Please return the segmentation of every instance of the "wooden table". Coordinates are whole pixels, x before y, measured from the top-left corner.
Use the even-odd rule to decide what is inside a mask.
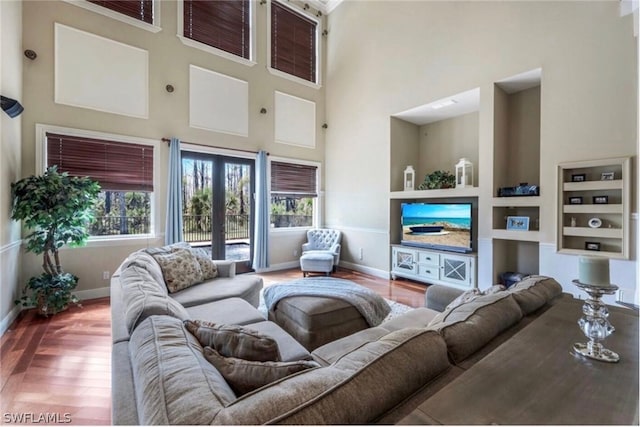
[[[559,302],[533,322],[426,401],[401,421],[400,424],[528,424],[577,425],[597,424],[604,425],[611,424],[638,425],[638,390],[639,342],[638,313],[624,308],[610,307],[610,322],[617,330],[602,343],[605,347],[621,355],[618,363],[601,362],[573,354],[571,350],[573,343],[587,341],[576,322],[582,315],[582,301],[568,298]]]

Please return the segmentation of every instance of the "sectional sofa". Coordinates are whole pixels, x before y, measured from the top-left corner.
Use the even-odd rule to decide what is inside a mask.
[[[183,245],[134,252],[123,262],[111,281],[113,342],[112,363],[113,424],[172,424],[360,424],[396,422],[428,395],[432,395],[449,382],[520,327],[533,319],[561,294],[561,286],[551,278],[541,277],[530,278],[504,291],[487,294],[457,294],[444,287],[429,287],[426,304],[443,310],[426,307],[413,310],[380,325],[325,344],[310,353],[275,323],[265,320],[257,308],[262,281],[257,275],[235,275],[231,263],[206,261],[194,256],[187,263],[170,261],[174,252],[190,251]],[[203,262],[200,271],[215,270],[215,274],[202,275],[186,287],[180,281],[185,277],[174,269],[190,270],[195,260]]]

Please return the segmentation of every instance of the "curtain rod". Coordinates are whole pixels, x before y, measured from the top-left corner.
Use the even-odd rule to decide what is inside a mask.
[[[187,144],[200,146],[212,148],[228,150],[255,154],[259,153],[257,151],[240,149],[224,147],[220,146],[215,146],[199,143],[194,143],[186,141],[181,141],[179,142]],[[169,138],[162,138],[162,142],[167,142],[169,146],[172,140]],[[266,152],[266,155],[269,155],[269,152]]]

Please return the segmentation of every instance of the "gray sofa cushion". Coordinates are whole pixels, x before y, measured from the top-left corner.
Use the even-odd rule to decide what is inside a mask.
[[[239,297],[246,300],[256,308],[259,302],[260,291],[263,285],[262,277],[250,274],[236,275],[232,278],[219,277],[190,287],[174,293],[171,296],[185,307],[189,307],[213,301],[216,301],[232,297]]]
[[[252,323],[264,321],[264,316],[258,309],[243,299],[235,297],[222,300],[215,301],[199,305],[192,306],[185,309],[190,319],[199,319],[217,323],[225,323],[239,325],[244,325]]]
[[[367,424],[397,405],[404,398],[439,376],[450,368],[443,339],[435,331],[409,328],[387,334],[372,342],[363,343],[360,347],[346,354],[330,366],[305,371],[274,382],[269,386],[245,395],[224,409],[215,420],[215,424],[254,424],[277,423],[302,425],[325,424]]]
[[[499,334],[522,319],[523,314],[518,304],[510,293],[505,291],[487,295],[479,296],[467,303],[463,304],[439,314],[432,321],[428,327],[438,331],[443,337],[446,343],[450,358],[455,363],[459,363],[476,351],[480,349]]]
[[[163,292],[157,289],[165,286],[158,284],[147,270],[136,264],[131,264],[121,272],[120,281],[122,288],[123,308],[127,330],[130,333],[146,318],[153,315],[168,315],[185,321],[189,316],[185,309],[178,303]]]
[[[562,294],[562,287],[555,279],[545,276],[532,275],[513,285],[509,288],[507,292],[511,293],[526,316],[530,314],[542,307],[553,299]]]
[[[252,323],[248,326],[253,329],[273,338],[277,342],[281,360],[284,361],[311,360],[311,356],[309,352],[290,335],[274,322],[268,321],[263,321],[256,323]]]
[[[305,370],[321,366],[313,361],[292,361],[286,362],[266,361],[264,362],[245,360],[233,357],[225,357],[211,347],[205,347],[204,352],[205,358],[216,367],[236,393],[238,395],[242,395],[271,383],[299,372]]]
[[[278,347],[278,343],[271,337],[249,327],[237,325],[220,324],[199,320],[186,320],[184,323],[188,331],[196,337],[203,347],[210,347],[216,351],[221,357],[232,357],[252,361],[258,361],[262,362],[271,361],[280,361],[281,359]]]
[[[185,425],[210,424],[221,410],[237,398],[218,370],[213,367],[203,356],[203,349],[195,337],[186,330],[180,320],[166,316],[151,316],[143,321],[131,335],[129,350],[135,387],[135,395],[140,425],[160,425],[178,424]]]

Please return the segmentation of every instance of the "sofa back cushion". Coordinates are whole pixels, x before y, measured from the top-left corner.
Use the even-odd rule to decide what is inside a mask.
[[[135,263],[131,263],[121,271],[120,278],[120,285],[122,288],[122,299],[124,316],[127,329],[130,333],[144,320],[148,317],[154,315],[168,315],[184,321],[190,317],[183,306],[168,296],[164,284],[159,284],[147,269]]]
[[[246,425],[275,423],[305,425],[332,424],[367,424],[372,422],[451,367],[447,358],[445,342],[437,333],[423,328],[405,328],[372,340],[347,353],[329,366],[308,370],[286,377],[258,390],[246,394],[220,412],[214,423],[219,424],[241,424]]]
[[[135,264],[142,268],[146,269],[149,273],[154,281],[163,286],[165,295],[167,293],[166,286],[164,286],[164,280],[160,266],[152,256],[144,250],[140,250],[133,253],[124,261],[120,267],[121,272],[122,271],[131,265]]]
[[[236,399],[235,394],[218,371],[204,358],[202,346],[184,327],[180,320],[166,316],[151,316],[143,321],[133,333],[130,340],[129,349],[135,387],[135,395],[140,425],[191,425],[210,424],[221,410]]]
[[[455,363],[459,363],[478,350],[503,331],[520,321],[524,315],[512,295],[507,292],[503,291],[487,295],[480,295],[468,302],[454,307],[439,314],[429,323],[429,328],[436,330],[442,335],[446,343],[450,358]]]
[[[258,361],[262,362],[271,361],[280,361],[281,359],[277,342],[271,337],[245,326],[220,324],[198,320],[187,320],[184,322],[188,331],[195,336],[203,347],[210,347],[214,349],[223,357],[232,357],[252,361]]]
[[[525,315],[531,314],[545,305],[555,298],[562,294],[562,286],[553,278],[545,276],[532,275],[525,278],[521,281],[514,284],[508,288],[508,292],[512,294],[518,304]]]

